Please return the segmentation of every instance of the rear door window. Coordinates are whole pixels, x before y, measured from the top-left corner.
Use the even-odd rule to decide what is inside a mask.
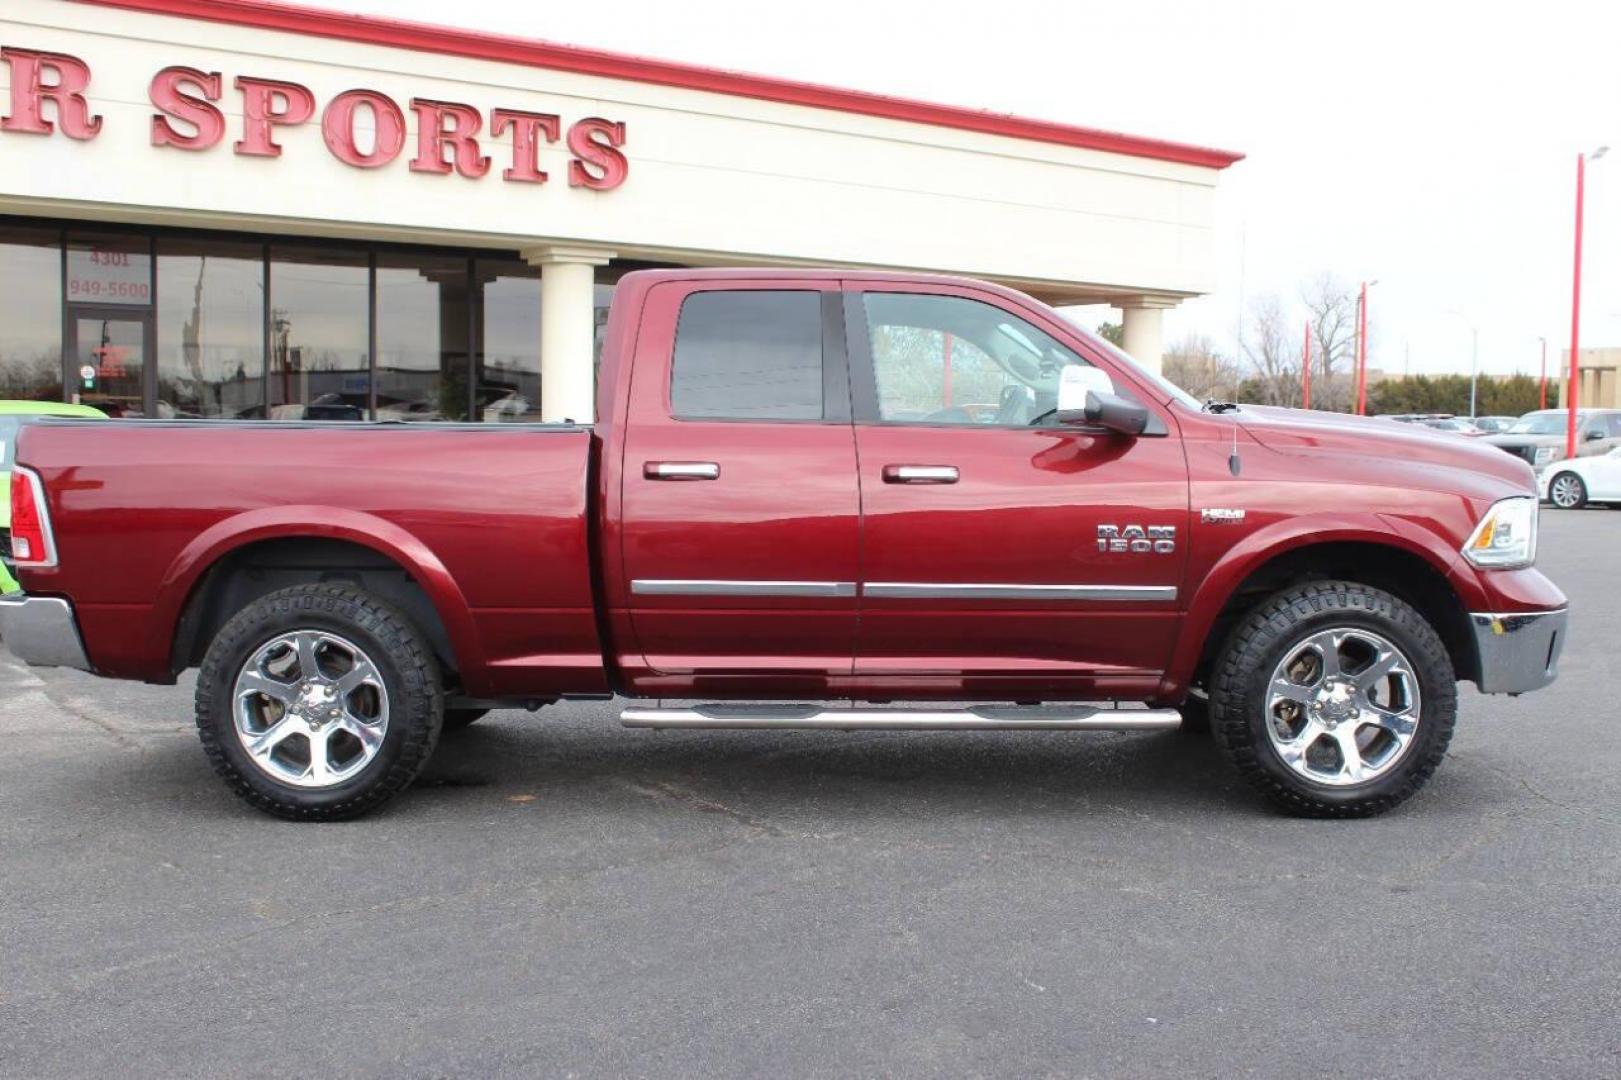
[[[718,290],[695,292],[684,300],[678,322],[672,370],[671,397],[673,415],[682,419],[779,420],[820,420],[824,418],[822,321],[820,292],[805,290]]]

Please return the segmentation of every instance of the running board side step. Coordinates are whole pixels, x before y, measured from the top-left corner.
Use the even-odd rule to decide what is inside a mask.
[[[661,729],[825,730],[851,731],[866,730],[928,731],[981,730],[1149,731],[1178,729],[1183,719],[1177,710],[1141,708],[1118,709],[1083,706],[982,706],[964,709],[858,709],[760,705],[707,704],[684,708],[631,707],[622,711],[621,722],[625,727]]]

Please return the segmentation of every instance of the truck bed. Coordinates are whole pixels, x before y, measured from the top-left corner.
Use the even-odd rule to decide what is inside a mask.
[[[164,681],[179,667],[170,653],[177,623],[211,564],[246,545],[310,535],[369,548],[407,570],[432,600],[472,695],[500,696],[512,687],[588,689],[604,681],[592,596],[587,527],[591,429],[567,425],[381,424],[129,420],[105,422],[46,421],[30,425],[20,438],[18,462],[39,472],[50,495],[60,566],[31,573],[31,593],[71,595],[95,669],[104,675]]]

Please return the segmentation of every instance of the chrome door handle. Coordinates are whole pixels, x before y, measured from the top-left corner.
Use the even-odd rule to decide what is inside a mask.
[[[644,463],[644,477],[651,480],[687,481],[702,480],[717,480],[720,474],[720,466],[712,462],[673,462],[651,461]]]
[[[931,484],[955,484],[959,478],[959,472],[956,466],[926,465],[892,465],[884,466],[883,478],[886,483]]]

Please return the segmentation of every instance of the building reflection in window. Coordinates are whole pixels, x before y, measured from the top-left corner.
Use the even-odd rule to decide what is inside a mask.
[[[475,419],[486,422],[538,421],[540,417],[540,335],[541,301],[540,270],[517,260],[478,259],[475,276],[480,298],[474,404]]]
[[[377,420],[467,420],[469,406],[468,361],[469,314],[468,305],[468,259],[448,256],[381,253],[376,261],[377,359]]]
[[[158,238],[157,373],[157,416],[164,418],[251,418],[264,416],[265,335],[263,247],[258,243]]]
[[[273,246],[271,250],[271,298],[269,368],[269,418],[275,420],[364,420],[370,415],[369,270],[364,252]]]

